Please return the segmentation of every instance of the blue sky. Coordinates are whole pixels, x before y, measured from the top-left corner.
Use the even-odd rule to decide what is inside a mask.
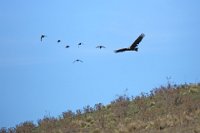
[[[30,1],[24,0],[1,0],[0,5],[0,92],[0,127],[10,127],[25,121],[36,121],[47,115],[58,117],[63,111],[81,109],[87,105],[93,105],[97,103],[109,104],[113,100],[119,95],[125,93],[130,96],[134,96],[138,95],[142,92],[148,92],[154,88],[167,83],[167,77],[171,77],[170,82],[179,84],[182,83],[195,83],[200,81],[200,63],[199,59],[200,55],[199,49],[200,49],[199,39],[200,31],[200,0],[161,0],[163,1],[153,0],[150,1],[144,0],[137,1],[133,0],[94,0],[59,0],[55,1],[51,0],[34,0]],[[129,46],[142,32],[146,35],[139,46],[139,52],[129,52],[116,54],[112,51],[116,49]],[[95,48],[99,44],[106,46],[106,49],[99,50]],[[40,40],[41,34],[48,35],[41,44]],[[75,59],[80,59],[84,61],[83,63],[72,63]],[[82,42],[85,44],[78,48],[78,42]],[[66,45],[70,45],[69,49],[64,48]],[[61,43],[56,43],[59,38]]]

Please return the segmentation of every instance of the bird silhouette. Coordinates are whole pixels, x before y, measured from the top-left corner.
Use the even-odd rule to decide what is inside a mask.
[[[145,35],[145,34],[142,33],[132,44],[129,48],[122,48],[114,51],[115,53],[127,51],[138,51],[138,47],[137,47],[140,42],[141,42]]]
[[[79,44],[78,42],[78,47],[84,44],[81,42]]]
[[[48,37],[45,35],[41,35],[41,38],[40,39],[42,43],[43,38]]]
[[[62,40],[57,40],[57,43],[60,43],[61,41]]]
[[[71,46],[67,45],[66,44],[65,48],[69,48]]]
[[[95,48],[103,49],[101,48],[107,48],[104,46],[100,45]]]
[[[77,59],[72,62],[74,63],[79,62],[83,63],[83,61],[79,59]]]

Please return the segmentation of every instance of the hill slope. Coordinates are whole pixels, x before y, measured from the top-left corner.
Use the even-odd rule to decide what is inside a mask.
[[[100,103],[95,105],[94,107],[86,106],[81,110],[77,110],[76,113],[69,111],[64,112],[59,118],[49,117],[44,117],[43,119],[39,120],[37,125],[36,125],[29,121],[21,123],[14,128],[4,129],[3,127],[0,131],[0,133],[8,132],[19,133],[86,133],[131,133],[136,132],[141,133],[146,132],[153,133],[162,132],[166,133],[170,132],[183,133],[200,133],[200,84],[196,84],[172,85],[168,84],[168,86],[164,87],[162,86],[153,90],[148,94],[141,94],[141,96],[134,97],[130,98],[125,95],[119,96],[116,100],[112,101],[110,105],[105,106]]]

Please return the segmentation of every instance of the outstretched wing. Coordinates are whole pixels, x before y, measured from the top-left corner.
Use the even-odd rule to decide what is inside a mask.
[[[129,49],[127,48],[122,48],[114,51],[115,53],[127,51]]]
[[[130,47],[130,49],[135,49],[140,42],[141,42],[145,35],[142,33],[132,44]]]
[[[78,59],[74,61],[73,62],[73,63],[78,62],[84,63],[83,62],[83,61],[79,59]]]
[[[80,59],[79,62],[83,63],[82,59],[81,61]]]
[[[77,60],[74,60],[73,63],[77,62]]]
[[[104,48],[105,48],[105,46],[100,45],[95,48],[101,48],[99,49]]]

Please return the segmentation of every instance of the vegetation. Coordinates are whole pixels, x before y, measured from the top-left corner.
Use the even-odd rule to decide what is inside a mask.
[[[162,86],[158,88],[153,89],[150,93],[146,94],[142,93],[140,96],[134,97],[129,97],[126,95],[119,96],[116,100],[112,101],[109,105],[104,106],[103,104],[99,103],[93,107],[87,106],[80,110],[73,112],[69,110],[62,113],[62,115],[57,118],[53,117],[44,117],[43,119],[39,120],[37,124],[28,121],[20,124],[13,128],[1,128],[0,133],[131,133],[135,132],[142,133],[146,132],[151,133],[161,133],[159,132],[167,133],[171,132],[182,133],[200,133],[200,84],[195,84],[173,85],[169,84],[166,86]]]

